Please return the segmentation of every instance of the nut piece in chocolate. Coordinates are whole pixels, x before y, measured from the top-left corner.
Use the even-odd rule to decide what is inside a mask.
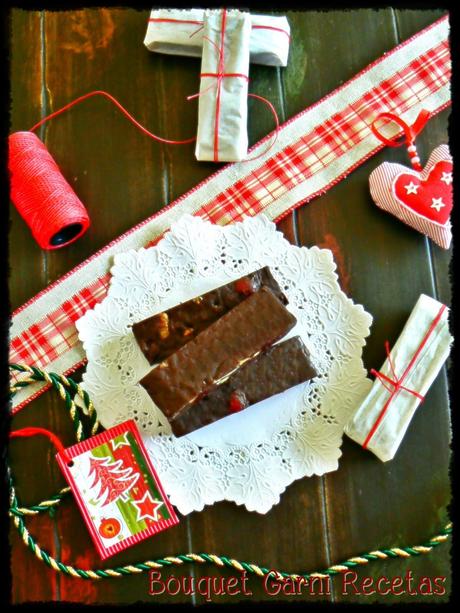
[[[132,329],[138,345],[151,365],[162,361],[192,339],[222,316],[262,287],[269,287],[283,304],[287,304],[287,300],[276,281],[273,277],[268,266],[256,271],[168,310],[133,324]]]

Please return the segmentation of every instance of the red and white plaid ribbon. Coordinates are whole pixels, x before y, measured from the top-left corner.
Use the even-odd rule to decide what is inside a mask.
[[[373,63],[345,84],[280,127],[276,144],[259,157],[270,134],[250,150],[257,156],[252,161],[227,165],[180,198],[114,241],[33,298],[13,314],[11,337],[10,361],[34,365],[61,373],[69,373],[85,362],[84,350],[78,340],[74,322],[87,310],[103,299],[107,292],[110,278],[109,271],[114,253],[153,244],[185,213],[193,214],[220,224],[241,220],[243,216],[263,213],[277,222],[295,208],[327,190],[384,146],[373,134],[370,126],[377,115],[385,110],[394,112],[411,125],[423,107],[433,115],[450,104],[450,62],[448,17],[443,17]],[[46,388],[37,383],[34,390],[30,385],[16,393],[13,406],[16,411]]]

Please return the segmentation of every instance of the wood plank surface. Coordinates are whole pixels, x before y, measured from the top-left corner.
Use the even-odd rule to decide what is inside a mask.
[[[320,478],[303,479],[292,484],[271,511],[263,516],[224,501],[182,518],[179,525],[108,560],[111,566],[185,552],[210,552],[294,572],[322,569],[349,556],[379,547],[417,544],[433,534],[446,521],[451,489],[448,476],[450,428],[447,379],[444,372],[436,381],[415,418],[394,461],[384,464],[346,438],[339,470]],[[148,52],[142,44],[149,11],[101,8],[58,12],[13,10],[11,43],[12,131],[28,129],[35,121],[89,90],[106,89],[155,134],[181,139],[193,135],[197,114],[197,101],[187,102],[185,97],[199,90],[200,59],[163,56]],[[39,134],[89,211],[93,223],[86,235],[70,247],[47,253],[37,246],[13,207],[10,243],[16,249],[10,279],[11,305],[15,308],[123,232],[177,198],[217,169],[216,164],[196,162],[192,145],[169,147],[144,137],[103,99],[91,99],[44,126]],[[383,160],[407,162],[406,150],[386,148],[325,194],[287,217],[278,226],[292,243],[332,249],[342,289],[375,317],[364,355],[365,368],[379,367],[384,360],[384,340],[395,341],[419,295],[424,292],[449,304],[451,295],[448,273],[451,251],[445,252],[376,207],[370,199],[367,176]],[[441,16],[443,10],[388,10],[310,11],[287,12],[292,32],[289,65],[284,69],[252,65],[250,90],[271,100],[283,122],[333,90],[378,57]],[[95,582],[72,579],[47,568],[26,549],[11,528],[13,602],[66,601],[85,603],[131,603],[136,601],[202,604],[204,595],[149,596],[147,574]],[[257,577],[247,581],[253,596],[216,596],[212,602],[323,600],[335,602],[429,602],[446,600],[450,589],[450,546],[443,546],[431,554],[414,559],[378,562],[356,571],[359,577],[403,576],[410,570],[416,578],[446,576],[446,597],[355,595],[351,587],[344,595],[340,577],[333,580],[330,595],[268,595]],[[52,518],[45,514],[27,521],[31,532],[52,555],[80,567],[102,567],[80,514],[69,497]],[[15,473],[21,503],[31,504],[65,485],[46,441],[34,439],[11,444],[10,462]],[[50,391],[14,417],[13,428],[36,424],[58,433],[66,444],[72,443],[72,428],[62,403]],[[436,145],[447,140],[448,110],[431,120],[416,142],[423,163]],[[273,128],[273,118],[253,100],[249,100],[249,138],[252,144]],[[232,577],[236,574],[210,566],[193,565],[169,568],[164,577]]]

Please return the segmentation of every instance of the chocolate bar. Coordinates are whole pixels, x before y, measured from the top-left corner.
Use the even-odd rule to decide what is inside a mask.
[[[296,324],[296,319],[273,293],[270,289],[263,287],[253,294],[215,322],[153,369],[140,382],[163,413],[170,420],[226,379],[233,372],[243,364],[286,334]]]
[[[207,395],[181,412],[170,422],[173,432],[177,436],[184,435],[233,413],[241,411],[249,406],[282,392],[292,387],[315,377],[317,373],[310,361],[309,353],[301,338],[297,336],[275,345],[246,363],[229,377],[225,382],[217,386]]]
[[[148,361],[152,365],[165,359],[226,313],[262,287],[269,287],[282,303],[287,305],[287,300],[267,266],[248,275],[188,301],[173,308],[133,324],[132,328],[135,338]]]

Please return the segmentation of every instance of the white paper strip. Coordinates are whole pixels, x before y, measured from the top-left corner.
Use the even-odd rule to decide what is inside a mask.
[[[203,44],[203,35],[204,9],[188,9],[184,10],[174,9],[153,9],[151,13],[144,41],[144,45],[151,51],[165,54],[201,57]],[[275,66],[287,66],[290,41],[290,27],[286,16],[251,15],[250,56],[251,63]]]
[[[213,10],[205,12],[204,41],[201,70],[197,139],[195,151],[196,158],[201,161],[239,161],[246,158],[248,146],[247,125],[248,74],[249,68],[249,41],[251,26],[249,14],[234,10]]]
[[[368,395],[345,427],[345,431],[348,436],[371,451],[384,462],[390,460],[395,456],[412,418],[421,401],[413,391],[423,397],[438,374],[449,354],[452,340],[448,326],[448,308],[434,299],[422,294],[419,298],[401,334],[390,353],[394,374],[388,358],[379,372],[392,380],[400,379],[407,370],[407,375],[400,383],[405,389],[395,390],[394,385],[377,377]]]

